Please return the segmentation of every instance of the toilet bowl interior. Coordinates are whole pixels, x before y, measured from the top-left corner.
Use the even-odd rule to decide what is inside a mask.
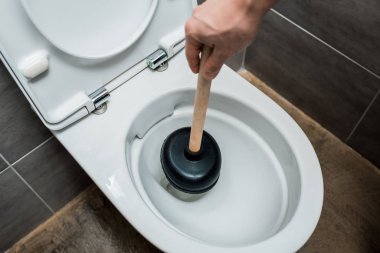
[[[189,237],[209,244],[221,246],[240,246],[254,244],[269,238],[281,230],[291,219],[297,207],[301,189],[299,170],[295,156],[287,142],[281,134],[268,120],[253,109],[231,98],[215,93],[211,96],[205,129],[213,135],[220,147],[223,159],[220,177],[215,187],[206,194],[195,196],[180,196],[169,186],[161,167],[159,154],[161,146],[166,136],[174,130],[191,124],[192,105],[194,90],[181,90],[163,97],[149,104],[134,121],[135,127],[131,127],[127,135],[126,146],[126,156],[128,169],[135,186],[141,197],[152,212],[173,229]],[[160,114],[155,111],[165,112]],[[167,103],[173,101],[171,105]]]

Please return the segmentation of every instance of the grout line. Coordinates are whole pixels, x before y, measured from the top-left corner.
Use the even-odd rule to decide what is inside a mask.
[[[18,173],[16,169],[11,166],[12,167],[10,167],[15,174],[23,181],[26,185],[37,197],[49,210],[52,214],[56,213],[54,211],[41,196],[37,193],[27,181]]]
[[[3,170],[0,171],[0,175],[9,169],[11,166],[10,164],[4,156],[0,153],[0,159],[1,159],[7,164],[7,168],[6,166]]]
[[[326,42],[310,32],[293,21],[285,16],[274,9],[272,7],[271,11],[295,26],[307,34],[326,46],[337,53],[356,65],[367,72],[371,74],[377,78],[380,79],[380,76],[375,73],[369,69],[365,67],[356,61],[340,51]]]
[[[380,88],[372,99],[367,107],[357,122],[348,136],[345,140],[346,143],[348,143],[348,142],[360,124],[363,120],[367,113],[370,109],[374,103],[376,99],[380,96]]]
[[[0,158],[2,158],[9,167],[10,165],[10,164],[4,156],[0,153]]]
[[[12,166],[16,164],[29,155],[39,148],[41,147],[53,138],[55,137],[53,136],[50,137],[38,145],[30,151],[17,160],[12,164],[11,164]]]
[[[1,171],[0,170],[0,175],[4,173],[10,168],[12,167],[10,166],[9,166],[5,168]]]

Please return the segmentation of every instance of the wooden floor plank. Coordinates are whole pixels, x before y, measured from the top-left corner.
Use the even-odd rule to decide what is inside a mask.
[[[46,222],[13,246],[8,252],[27,253],[84,253],[88,252],[111,253],[130,253],[161,252],[140,235],[124,218],[114,207],[95,185],[93,185]]]

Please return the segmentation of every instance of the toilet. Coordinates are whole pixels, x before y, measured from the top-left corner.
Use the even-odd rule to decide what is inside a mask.
[[[3,0],[0,4],[0,57],[40,119],[53,133],[125,218],[149,241],[164,252],[295,252],[304,245],[315,229],[321,213],[323,198],[323,179],[317,156],[306,136],[292,118],[273,101],[225,65],[212,86],[205,128],[219,144],[222,156],[222,166],[218,182],[208,193],[194,195],[182,194],[171,187],[164,174],[160,162],[160,149],[165,138],[176,129],[190,125],[197,77],[189,70],[184,53],[184,25],[197,3],[190,0],[117,0],[107,1],[95,0],[67,1],[45,0]]]

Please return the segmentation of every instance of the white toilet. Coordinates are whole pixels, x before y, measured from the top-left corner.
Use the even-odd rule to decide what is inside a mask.
[[[197,2],[189,0],[114,0],[110,1],[94,0],[3,0],[0,4],[0,56],[37,114],[121,213],[140,233],[157,247],[166,252],[295,252],[307,241],[315,228],[321,212],[323,197],[323,180],[317,157],[309,141],[297,124],[275,103],[225,65],[213,83],[205,129],[218,141],[222,156],[222,166],[219,181],[209,192],[201,195],[181,195],[169,186],[161,167],[159,155],[163,141],[175,129],[190,125],[196,77],[189,69],[183,52],[184,40],[183,26]]]

